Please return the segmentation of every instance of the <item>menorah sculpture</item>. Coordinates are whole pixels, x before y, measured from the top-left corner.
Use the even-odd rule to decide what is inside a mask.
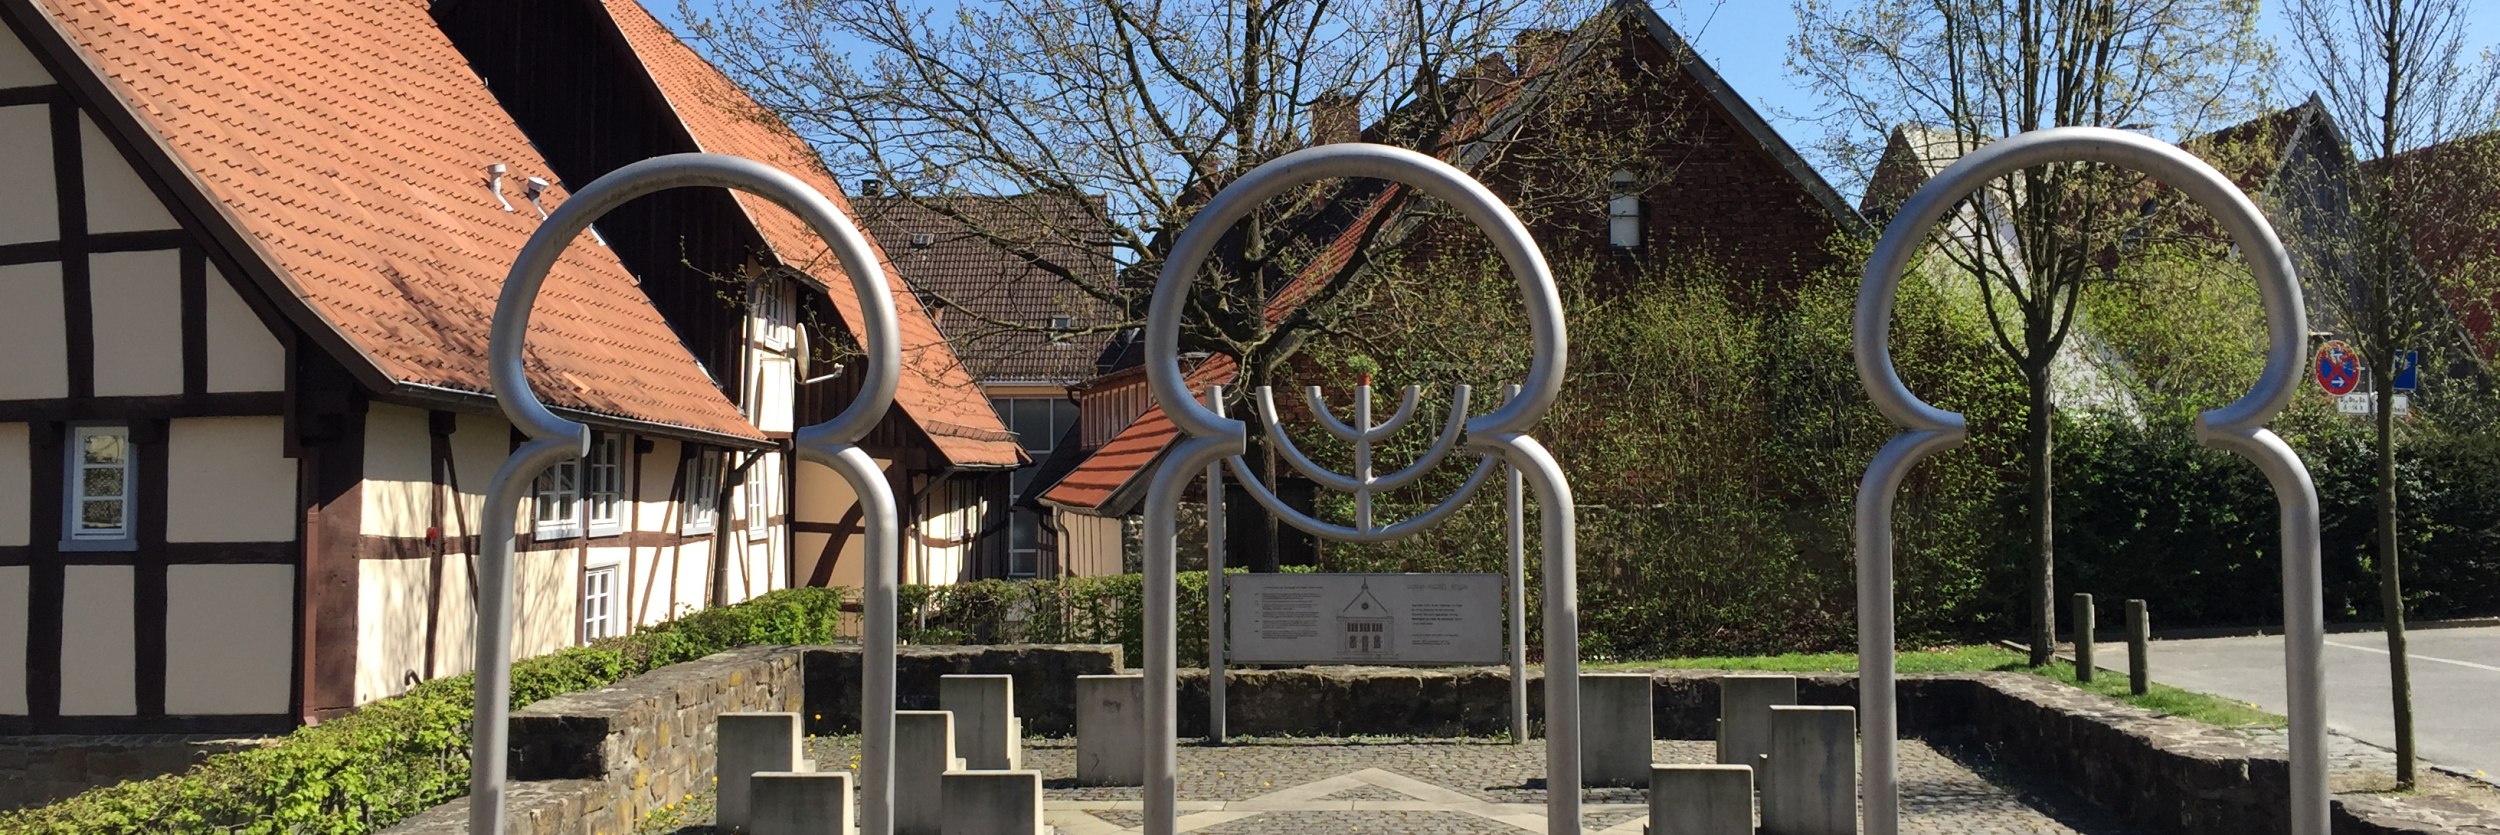
[[[2211,166],[2171,144],[2116,129],[2070,127],[2037,131],[1991,142],[1945,169],[1908,199],[1886,230],[1865,269],[1853,325],[1854,356],[1861,383],[1880,412],[1906,430],[1882,447],[1861,480],[1856,519],[1864,832],[1891,835],[1898,831],[1892,523],[1893,501],[1909,469],[1922,459],[1960,444],[1967,433],[1963,416],[1931,406],[1907,390],[1897,374],[1889,349],[1889,329],[1899,280],[1935,225],[1986,182],[2032,166],[2074,162],[2102,163],[2149,174],[2206,209],[2236,245],[2257,280],[2269,328],[2265,370],[2250,391],[2231,404],[2199,415],[2195,433],[2201,443],[2239,453],[2266,474],[2280,506],[2291,767],[2290,830],[2294,835],[2323,835],[2328,831],[2322,655],[2323,613],[2317,497],[2310,476],[2297,454],[2264,425],[2289,402],[2299,384],[2308,332],[2301,289],[2287,250],[2254,204]]]
[[[793,432],[797,455],[837,471],[856,493],[864,516],[860,833],[891,835],[895,690],[897,510],[893,494],[876,463],[855,444],[881,420],[893,400],[901,364],[896,312],[883,271],[864,237],[828,198],[788,173],[751,160],[726,155],[689,153],[655,157],[619,168],[576,192],[534,234],[518,256],[498,299],[490,337],[491,386],[505,416],[529,437],[493,476],[486,491],[479,572],[474,731],[468,832],[478,835],[502,835],[504,822],[513,598],[513,550],[518,505],[537,476],[553,464],[586,456],[590,441],[589,427],[553,414],[531,390],[524,374],[522,351],[530,316],[547,272],[570,243],[602,215],[635,197],[679,187],[721,187],[759,195],[794,213],[828,244],[851,282],[864,322],[861,345],[862,384],[855,400],[834,418]]]
[[[1372,422],[1373,391],[1367,374],[1356,387],[1353,424],[1338,419],[1317,385],[1304,388],[1305,407],[1333,434],[1353,444],[1354,474],[1340,474],[1313,463],[1282,428],[1271,387],[1261,385],[1256,394],[1257,409],[1272,444],[1296,471],[1333,490],[1356,497],[1355,535],[1383,535],[1388,542],[1403,535],[1380,529],[1374,521],[1373,500],[1376,495],[1406,487],[1434,469],[1461,444],[1469,409],[1470,386],[1454,385],[1449,414],[1433,444],[1405,468],[1386,476],[1376,475],[1374,450],[1410,423],[1421,396],[1420,386],[1405,386],[1398,406],[1385,422]],[[1500,466],[1494,454],[1486,453],[1468,479],[1446,500],[1401,524],[1409,534],[1437,526],[1446,515],[1467,502],[1497,467],[1508,473],[1506,497],[1508,636],[1505,644],[1511,675],[1511,714],[1508,726],[1513,743],[1523,743],[1529,735],[1525,671],[1525,599],[1522,482],[1517,470]],[[1227,581],[1224,575],[1222,472],[1229,465],[1259,504],[1275,513],[1282,500],[1249,472],[1237,454],[1207,468],[1209,558],[1208,569],[1208,738],[1219,743],[1226,739]],[[1207,402],[1218,415],[1224,414],[1224,386],[1210,386]],[[1506,393],[1515,399],[1520,388],[1513,384]]]
[[[1561,386],[1567,348],[1558,290],[1536,244],[1505,204],[1482,185],[1446,163],[1412,151],[1376,145],[1342,143],[1297,151],[1259,166],[1216,195],[1179,237],[1156,286],[1145,334],[1150,391],[1183,436],[1152,475],[1145,507],[1145,758],[1144,825],[1149,835],[1172,835],[1176,828],[1176,516],[1187,483],[1219,465],[1230,468],[1252,498],[1286,524],[1327,540],[1382,544],[1414,535],[1443,522],[1504,463],[1520,473],[1541,506],[1549,832],[1580,833],[1580,715],[1573,504],[1568,483],[1547,450],[1527,433],[1552,404]],[[1195,276],[1227,229],[1266,200],[1309,182],[1338,177],[1373,177],[1404,183],[1451,205],[1486,233],[1518,283],[1534,348],[1529,369],[1516,394],[1491,413],[1469,418],[1466,387],[1456,387],[1442,434],[1416,462],[1385,477],[1373,474],[1371,447],[1414,419],[1420,390],[1409,386],[1389,420],[1372,423],[1370,384],[1358,385],[1353,424],[1336,418],[1315,386],[1304,391],[1312,412],[1328,431],[1354,444],[1356,473],[1347,476],[1316,465],[1280,427],[1271,391],[1260,390],[1257,404],[1270,444],[1293,468],[1323,485],[1356,496],[1355,525],[1327,523],[1290,508],[1259,480],[1241,456],[1247,450],[1247,427],[1222,413],[1220,394],[1204,405],[1193,396],[1179,364],[1179,327]],[[1461,447],[1480,455],[1475,470],[1448,498],[1414,517],[1382,527],[1373,517],[1373,496],[1414,483]]]

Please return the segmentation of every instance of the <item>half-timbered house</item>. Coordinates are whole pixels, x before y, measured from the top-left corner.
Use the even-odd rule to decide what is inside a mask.
[[[0,10],[0,282],[0,594],[0,733],[271,732],[336,714],[470,665],[482,490],[517,440],[488,393],[487,327],[510,260],[577,179],[604,172],[572,155],[604,140],[514,118],[527,77],[487,83],[422,0],[343,4],[293,0],[9,0]],[[806,350],[856,333],[857,309],[830,260],[794,220],[721,195],[683,192],[632,205],[575,242],[548,276],[524,357],[531,386],[555,409],[594,428],[590,456],[543,474],[519,514],[515,651],[532,655],[824,576],[796,556],[837,537],[803,520],[843,518],[850,493],[784,454],[791,427],[838,412],[850,378]],[[974,386],[943,383],[957,364],[917,305],[905,309],[906,392],[877,442],[904,487],[926,484],[928,468],[1014,467],[1015,448]],[[682,68],[637,62],[561,95],[667,88]],[[609,122],[620,152],[657,152],[670,124]],[[691,276],[674,254],[681,245],[722,257]],[[800,169],[730,139],[696,144]]]

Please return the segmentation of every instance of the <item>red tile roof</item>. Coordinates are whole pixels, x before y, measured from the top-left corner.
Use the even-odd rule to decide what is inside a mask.
[[[1131,483],[1150,469],[1178,437],[1177,427],[1159,406],[1150,405],[1145,412],[1082,461],[1041,496],[1044,502],[1081,510],[1103,510],[1119,495],[1130,490]],[[1202,392],[1208,385],[1230,383],[1238,375],[1234,359],[1217,354],[1185,376],[1193,390]],[[1124,511],[1125,507],[1111,506],[1112,516]]]
[[[610,16],[700,150],[756,159],[790,172],[829,198],[848,216],[858,216],[810,146],[632,0],[602,0]],[[1019,445],[998,418],[984,395],[873,237],[898,312],[904,368],[894,402],[929,438],[950,464],[962,467],[1015,467],[1026,460]],[[831,301],[855,337],[864,332],[862,314],[836,259],[801,219],[767,200],[741,193],[736,198],[777,260],[829,286]]]
[[[303,303],[357,355],[340,357],[352,367],[368,365],[393,385],[477,394],[490,391],[486,355],[492,310],[510,262],[540,223],[516,192],[525,176],[553,177],[548,165],[429,16],[422,0],[44,0],[41,7],[152,137],[133,137],[143,146],[160,143],[191,180],[172,187],[200,189],[236,229],[276,277],[279,304]],[[762,439],[695,361],[611,251],[577,240],[547,279],[533,320],[526,360],[533,388],[552,406],[715,436]],[[507,187],[520,212],[505,212],[485,187],[488,163],[509,165]]]
[[[1107,328],[1123,320],[1119,310],[1015,253],[1019,247],[1066,269],[1087,286],[1110,291],[1118,281],[1107,212],[1099,198],[1080,200],[1045,194],[962,196],[931,200],[903,196],[859,197],[860,223],[878,241],[891,243],[895,267],[915,290],[938,295],[936,322],[975,377],[987,385],[1007,382],[1073,384],[1095,374],[1095,359],[1114,336],[1111,329],[1057,338],[1041,330],[1054,318],[1066,318],[1070,328]]]

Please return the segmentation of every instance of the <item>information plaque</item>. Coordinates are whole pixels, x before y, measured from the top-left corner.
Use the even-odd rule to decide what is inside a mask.
[[[1254,574],[1228,576],[1230,660],[1245,663],[1400,665],[1495,664],[1504,662],[1502,589],[1506,581],[1500,574]]]

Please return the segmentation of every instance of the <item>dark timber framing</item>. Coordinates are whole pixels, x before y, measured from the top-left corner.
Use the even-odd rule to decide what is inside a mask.
[[[10,4],[0,9],[0,18],[62,84],[0,89],[0,107],[44,107],[49,130],[57,234],[53,240],[0,245],[0,265],[58,263],[62,303],[65,397],[0,402],[0,422],[24,422],[28,428],[29,544],[0,547],[0,567],[27,568],[25,716],[0,716],[0,734],[259,732],[281,731],[298,723],[297,710],[241,715],[172,715],[167,712],[170,567],[176,565],[297,565],[297,542],[168,542],[172,420],[222,416],[282,417],[290,406],[285,392],[210,393],[208,389],[207,288],[209,261],[217,257],[228,276],[248,275],[223,247],[203,244],[203,213],[164,180],[162,169],[127,132],[138,125],[95,79],[64,68],[92,69],[67,50],[47,21],[27,19],[30,8]],[[94,296],[91,259],[96,253],[173,251],[179,260],[181,394],[96,397],[95,340],[112,337],[96,328],[97,310],[113,301]],[[130,567],[134,715],[64,715],[62,699],[67,571],[80,566]],[[133,548],[121,551],[62,551],[68,435],[72,425],[126,426],[133,445]],[[168,210],[177,229],[91,233],[82,117],[96,121],[108,141]],[[257,287],[233,288],[281,344],[293,343],[294,331]]]

